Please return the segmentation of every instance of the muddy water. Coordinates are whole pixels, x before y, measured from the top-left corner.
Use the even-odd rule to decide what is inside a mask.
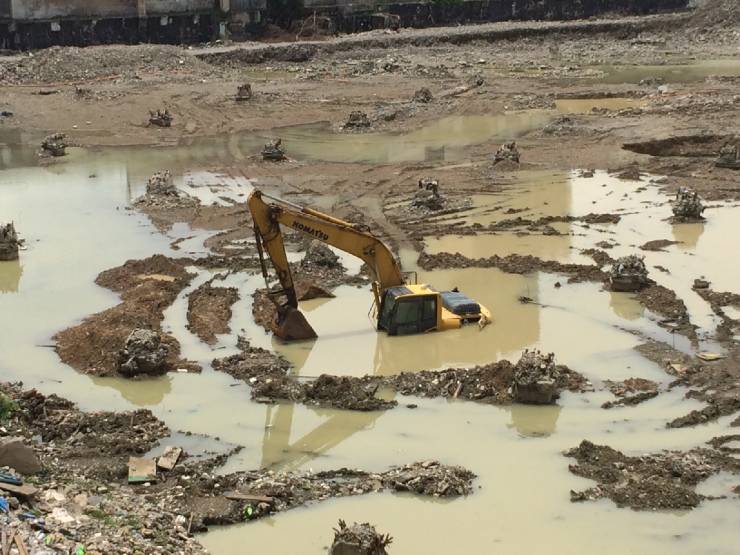
[[[627,83],[636,84],[645,79],[658,79],[665,83],[687,83],[704,81],[708,76],[740,76],[740,59],[735,58],[728,59],[706,60],[697,63],[653,65],[619,66],[607,65],[594,67],[605,73],[597,81],[609,84],[622,84]]]
[[[224,471],[265,466],[286,469],[326,469],[344,466],[377,469],[412,460],[432,458],[469,467],[480,475],[476,495],[448,503],[391,495],[342,500],[229,529],[217,529],[201,539],[215,553],[228,553],[245,544],[276,554],[321,553],[338,518],[372,521],[396,538],[393,550],[403,553],[523,551],[589,552],[732,552],[731,534],[740,512],[734,500],[712,502],[689,514],[643,514],[617,509],[610,503],[570,504],[568,490],[588,487],[592,482],[571,476],[560,452],[586,438],[632,452],[695,446],[727,429],[729,417],[697,429],[666,430],[665,422],[702,405],[682,399],[681,389],[636,407],[605,412],[598,407],[610,394],[565,395],[557,407],[489,407],[470,403],[398,398],[402,406],[386,413],[351,413],[289,405],[265,406],[250,402],[248,387],[210,369],[209,360],[235,352],[235,333],[243,333],[255,344],[274,348],[294,361],[297,373],[386,374],[403,370],[481,363],[501,357],[516,357],[523,348],[536,346],[556,352],[559,360],[586,374],[593,382],[639,375],[665,384],[670,378],[631,349],[639,340],[633,330],[671,340],[629,295],[608,294],[592,283],[555,288],[556,275],[513,276],[494,270],[420,272],[420,279],[442,288],[458,286],[493,310],[494,324],[479,332],[476,328],[417,337],[392,338],[374,332],[367,317],[371,295],[365,288],[339,287],[336,299],[304,303],[302,307],[321,336],[317,342],[296,347],[277,344],[250,320],[251,291],[262,284],[259,276],[231,275],[224,284],[239,287],[243,298],[234,306],[233,335],[221,336],[215,346],[204,345],[185,328],[186,293],[213,275],[203,271],[165,314],[164,326],[181,340],[184,355],[204,364],[203,374],[172,374],[149,382],[83,377],[60,362],[48,345],[54,332],[117,302],[116,296],[92,283],[99,271],[156,252],[168,252],[169,241],[190,232],[180,225],[164,237],[142,217],[124,208],[155,158],[146,148],[126,165],[104,157],[48,167],[0,171],[0,220],[15,220],[28,245],[19,263],[0,266],[0,376],[69,397],[86,408],[109,409],[148,407],[175,429],[209,434],[245,447]],[[510,207],[522,202],[536,212],[571,210],[578,214],[609,209],[630,211],[652,197],[636,184],[620,184],[600,174],[588,181],[566,175],[540,198],[534,181],[496,200]],[[725,209],[712,210],[701,231],[680,229],[676,232],[697,236],[687,251],[695,257],[679,264],[705,264],[705,274],[723,284],[723,265],[734,271],[726,256],[716,262],[712,244],[723,245],[734,214]],[[657,230],[670,238],[675,229],[663,221],[665,206],[650,208],[650,225],[625,219],[625,243]],[[202,252],[202,235],[187,243],[188,252]],[[414,256],[406,250],[401,254],[405,269],[414,269]],[[574,244],[595,242],[595,234],[571,237]],[[518,304],[519,295],[526,295],[540,304]],[[414,411],[402,407],[409,401],[419,405]],[[634,200],[616,202],[619,192]],[[710,486],[720,490],[727,485],[720,480]],[[612,236],[607,225],[598,239]],[[675,281],[689,281],[684,272]]]

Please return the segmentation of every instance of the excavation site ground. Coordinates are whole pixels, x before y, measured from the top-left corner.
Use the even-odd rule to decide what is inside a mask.
[[[0,57],[0,253],[11,252],[0,264],[0,474],[0,494],[0,525],[37,553],[215,553],[320,554],[330,549],[338,521],[368,523],[392,537],[387,553],[735,553],[740,507],[740,27],[737,6],[715,1],[726,16],[712,19],[703,11],[565,22],[523,22],[369,32],[302,42],[221,45],[60,47]],[[442,291],[458,289],[491,311],[491,324],[403,336],[375,330],[370,272],[364,262],[297,229],[282,229],[301,310],[318,338],[287,343],[269,331],[276,311],[267,294],[247,198],[255,190],[345,221],[386,243],[404,271]],[[522,397],[522,380],[532,373],[554,393],[545,401]],[[176,460],[134,481],[131,466],[155,460],[166,452]]]

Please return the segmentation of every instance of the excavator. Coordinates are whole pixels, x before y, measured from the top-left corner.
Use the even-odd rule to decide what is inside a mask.
[[[377,329],[392,335],[400,335],[457,329],[468,323],[477,323],[481,328],[492,321],[489,310],[458,291],[439,291],[429,285],[409,282],[389,248],[365,227],[351,223],[267,194],[255,188],[250,194],[247,203],[253,219],[257,249],[263,275],[268,286],[268,294],[277,307],[276,321],[272,324],[273,334],[286,341],[313,339],[318,336],[298,308],[298,301],[285,247],[281,226],[300,232],[309,237],[353,255],[364,261],[373,279],[372,286],[374,301],[372,312]],[[280,289],[274,290],[269,287],[269,274],[265,258],[265,252],[270,259],[280,285]]]

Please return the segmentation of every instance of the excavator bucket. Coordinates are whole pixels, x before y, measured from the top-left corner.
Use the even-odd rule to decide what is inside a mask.
[[[291,341],[313,339],[317,337],[316,333],[308,322],[303,314],[297,309],[288,306],[281,309],[278,313],[276,321],[272,324],[272,331],[278,337],[286,341]]]

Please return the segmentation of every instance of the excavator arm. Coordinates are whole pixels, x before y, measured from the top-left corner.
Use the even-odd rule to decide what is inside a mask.
[[[368,267],[374,278],[373,288],[376,306],[380,307],[380,292],[387,288],[405,284],[404,276],[393,255],[385,244],[369,232],[361,230],[358,226],[287,201],[272,197],[256,189],[250,195],[247,202],[253,219],[258,251],[261,259],[263,275],[268,278],[263,253],[265,249],[274,267],[282,290],[273,293],[273,297],[282,296],[286,299],[284,303],[276,302],[278,309],[278,324],[272,329],[282,339],[304,339],[316,337],[315,332],[297,309],[298,305],[294,282],[289,265],[280,225],[285,226],[362,259]]]

